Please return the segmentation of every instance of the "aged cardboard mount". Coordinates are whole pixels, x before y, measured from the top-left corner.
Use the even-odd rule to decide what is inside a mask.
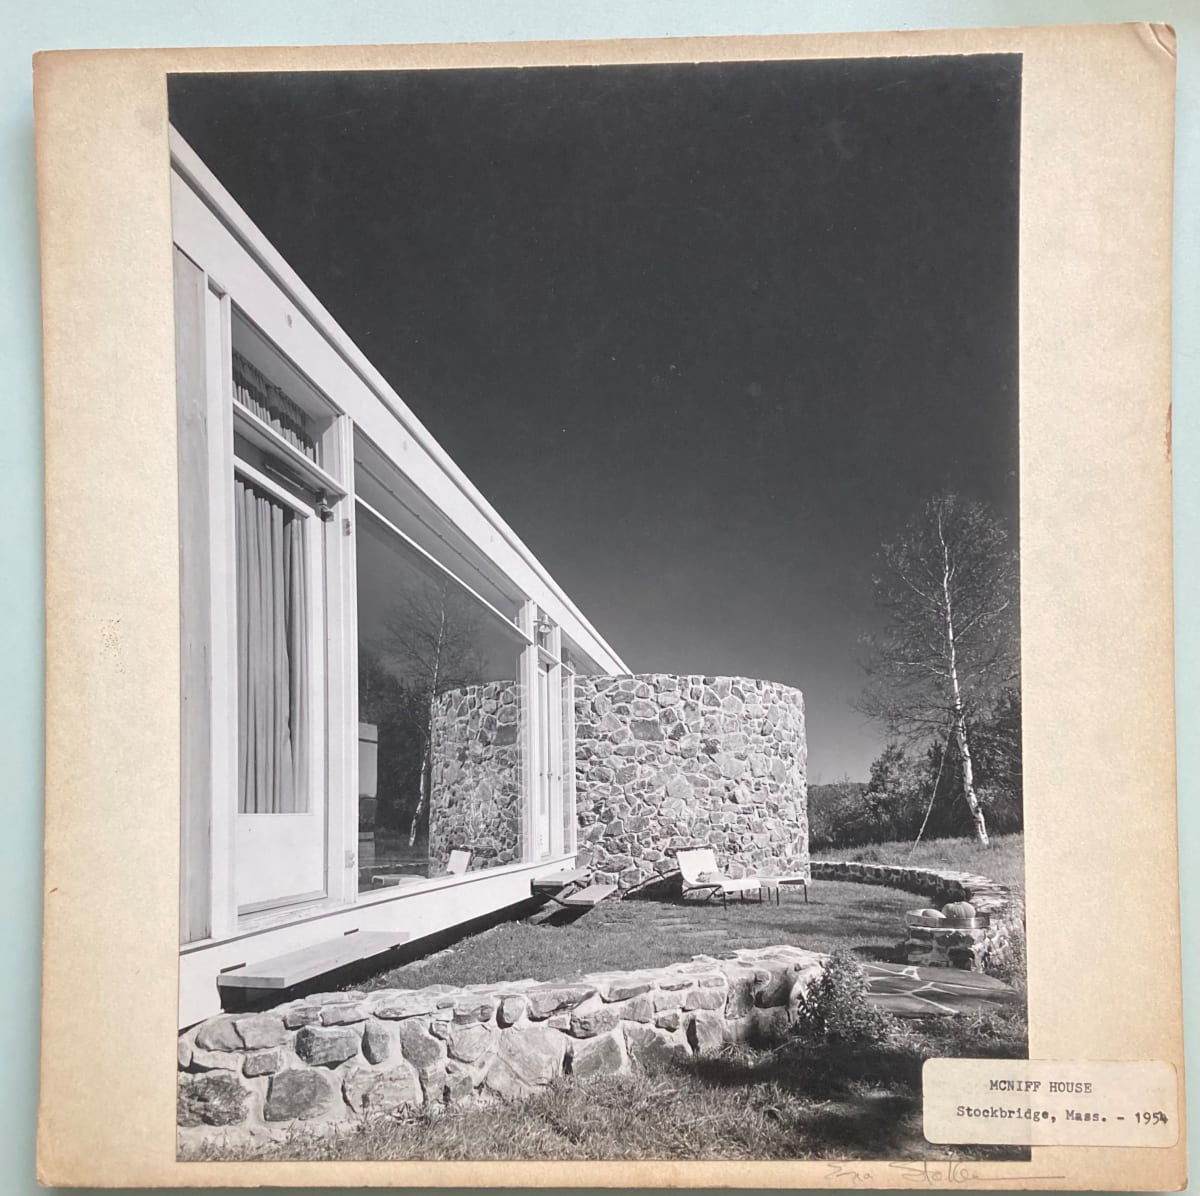
[[[1174,1190],[1186,1181],[1174,769],[1169,409],[1171,204],[1175,39],[1165,26],[1117,26],[629,42],[44,53],[34,63],[45,348],[47,581],[46,897],[39,1175],[44,1183],[115,1186],[312,1185],[914,1187],[953,1182],[991,1188]],[[384,951],[396,937],[387,910],[403,897],[429,934],[517,900],[542,874],[574,867],[581,853],[573,792],[561,776],[577,745],[561,694],[576,674],[623,675],[627,666],[433,443],[404,434],[377,395],[392,393],[368,363],[330,345],[323,312],[270,246],[249,244],[236,206],[168,123],[165,80],[173,72],[354,71],[985,54],[1021,55],[1020,378],[1021,610],[1030,1059],[1074,1067],[1116,1061],[1147,1066],[1160,1092],[1176,1076],[1178,1135],[1100,1137],[1087,1147],[1035,1143],[1029,1160],[972,1163],[966,1176],[884,1161],[716,1163],[177,1162],[176,1087],[178,1032],[219,1012],[219,989],[291,980],[330,927]],[[491,717],[489,748],[507,762],[510,701],[500,677],[522,688],[546,794],[510,844],[508,802],[522,793],[514,754],[512,792],[488,789],[493,832],[461,860],[461,803],[430,812],[429,843],[441,875],[409,885],[398,857],[362,858],[361,807],[312,805],[299,778],[343,768],[360,800],[376,727],[343,709],[353,669],[344,645],[310,644],[329,682],[305,692],[328,704],[327,756],[294,757],[287,789],[254,783],[265,804],[229,817],[187,793],[214,793],[212,768],[236,767],[237,725],[216,725],[237,665],[207,653],[187,628],[212,624],[227,576],[180,576],[188,546],[216,533],[212,504],[180,505],[180,494],[202,494],[212,456],[181,447],[178,422],[189,401],[203,423],[206,389],[185,386],[212,365],[211,329],[229,330],[238,386],[229,439],[238,438],[239,500],[279,516],[297,555],[305,537],[346,553],[341,521],[356,508],[344,476],[355,467],[387,484],[394,461],[411,452],[413,495],[380,483],[361,534],[395,531],[401,507],[422,510],[429,541],[408,544],[430,558],[451,538],[472,597],[515,646],[507,674],[454,692],[437,712],[443,738]],[[770,831],[750,869],[803,873],[808,854]],[[596,857],[606,888],[628,887],[646,861]],[[189,675],[213,688],[201,723],[179,705]],[[270,394],[287,359],[306,363],[289,381],[300,406],[284,408]],[[203,281],[222,269],[239,283],[234,308]],[[673,709],[679,682],[654,676],[651,706]],[[766,758],[762,770],[784,790],[794,762]],[[750,696],[789,711],[786,687]],[[630,713],[630,737],[667,733]],[[321,406],[331,392],[351,395],[352,410]],[[177,311],[191,311],[196,338],[177,331]],[[297,914],[300,896],[340,903]],[[268,470],[270,451],[288,456],[288,473]],[[330,618],[348,595],[322,593]]]

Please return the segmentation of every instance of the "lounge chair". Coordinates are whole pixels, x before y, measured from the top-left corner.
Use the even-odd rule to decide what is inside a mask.
[[[760,882],[768,900],[774,899],[777,905],[780,901],[780,895],[784,887],[802,886],[805,904],[809,903],[808,889],[809,883],[809,877],[801,873],[772,876],[764,876],[759,878]]]
[[[736,878],[730,877],[718,868],[714,853],[711,848],[679,850],[676,855],[680,868],[684,898],[691,892],[703,893],[706,901],[721,895],[723,905],[727,907],[727,898],[730,893],[740,894],[744,900],[746,892],[758,893],[761,901],[760,877],[754,876]]]
[[[471,851],[463,849],[456,849],[451,852],[443,875],[463,875],[467,873],[471,859]],[[393,886],[417,882],[424,878],[418,875],[410,874],[380,874],[373,877],[373,885],[377,887]]]

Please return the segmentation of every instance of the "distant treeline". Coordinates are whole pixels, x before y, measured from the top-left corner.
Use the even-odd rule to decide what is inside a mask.
[[[952,737],[948,748],[941,740],[922,750],[908,749],[897,743],[889,745],[872,765],[868,782],[843,781],[808,787],[810,848],[814,853],[878,842],[915,840],[928,813],[923,839],[971,836],[973,819],[962,797],[962,783],[958,750]],[[972,750],[976,790],[992,834],[1019,832],[1023,826],[1019,693],[1011,691],[1004,695],[993,718],[973,727]]]

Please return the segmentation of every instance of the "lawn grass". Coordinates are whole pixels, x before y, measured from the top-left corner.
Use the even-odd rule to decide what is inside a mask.
[[[711,955],[737,948],[791,945],[825,953],[845,945],[865,958],[895,960],[897,943],[904,937],[903,914],[920,903],[911,895],[892,889],[838,882],[813,882],[808,905],[798,890],[787,891],[779,903],[731,900],[727,910],[717,904],[695,901],[632,899],[606,902],[570,923],[507,922],[459,941],[451,948],[386,971],[353,986],[358,989],[415,988],[433,984],[460,985],[501,982],[519,977],[543,980],[565,980],[596,972],[662,967],[702,954]]]
[[[981,1017],[933,1019],[897,1026],[888,1042],[868,1044],[805,1044],[789,1038],[771,1049],[727,1048],[719,1055],[676,1060],[625,1076],[558,1081],[522,1101],[435,1110],[417,1109],[397,1119],[374,1120],[326,1136],[298,1130],[281,1142],[231,1146],[216,1142],[187,1148],[181,1158],[234,1160],[561,1159],[1014,1159],[1028,1156],[1018,1148],[937,1146],[926,1142],[921,1131],[921,1065],[930,1056],[1023,1057],[1026,1053],[1025,1023],[1019,1010]]]
[[[326,1134],[296,1128],[284,1141],[229,1144],[217,1140],[186,1147],[180,1158],[220,1160],[646,1160],[829,1159],[957,1160],[1026,1158],[1019,1148],[937,1146],[925,1141],[921,1127],[921,1066],[931,1056],[1027,1058],[1027,1029],[1023,1002],[995,1013],[894,1022],[883,1042],[805,1043],[793,1035],[773,1043],[725,1048],[717,1055],[679,1058],[625,1075],[589,1080],[563,1078],[522,1100],[439,1108],[412,1108],[396,1118],[370,1120]],[[606,902],[569,923],[510,921],[472,935],[425,958],[392,968],[354,986],[361,989],[495,983],[519,977],[563,981],[589,973],[665,966],[698,954],[715,954],[735,948],[790,944],[826,953],[845,946],[864,959],[894,960],[903,934],[903,913],[921,902],[915,895],[885,887],[816,881],[807,905],[798,891],[784,893],[781,904],[732,901],[728,909],[696,901],[633,899]],[[920,864],[979,873],[1015,887],[1023,886],[1022,837],[1008,835],[984,853],[969,840],[943,840],[921,845],[909,860],[909,844],[881,844],[835,854],[837,858]]]
[[[821,852],[815,859],[859,861],[951,869],[983,875],[1001,884],[1023,891],[1025,882],[1025,859],[1022,833],[992,837],[989,848],[981,847],[976,840],[969,838],[942,839],[922,841],[914,848],[912,843],[905,841],[889,842]]]
[[[732,899],[727,910],[716,904],[695,901],[632,899],[606,902],[569,923],[508,922],[464,938],[445,950],[382,972],[352,986],[359,989],[416,988],[433,984],[460,985],[501,982],[519,977],[546,980],[572,979],[593,972],[661,967],[701,954],[713,954],[741,947],[792,945],[824,953],[846,946],[865,959],[898,961],[897,946],[904,936],[903,914],[923,903],[916,895],[886,887],[815,881],[807,905],[798,890],[786,890],[779,905]],[[1024,860],[1022,835],[996,837],[991,848],[983,849],[970,839],[934,840],[920,844],[910,858],[911,843],[883,843],[828,854],[830,858],[913,864],[975,872],[1023,891]]]

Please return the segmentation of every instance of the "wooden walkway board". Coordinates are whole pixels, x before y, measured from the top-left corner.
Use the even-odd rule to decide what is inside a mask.
[[[407,931],[391,932],[357,932],[282,955],[239,967],[220,974],[217,979],[219,987],[250,989],[285,989],[400,946],[411,937]]]
[[[617,885],[594,884],[559,899],[564,906],[595,906],[617,891]]]
[[[576,869],[554,873],[537,878],[531,881],[533,892],[556,892],[570,885],[579,883],[586,879],[589,874],[587,869]]]

